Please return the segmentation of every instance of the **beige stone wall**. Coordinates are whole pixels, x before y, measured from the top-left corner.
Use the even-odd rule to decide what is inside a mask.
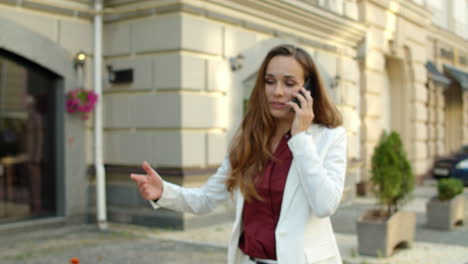
[[[248,76],[254,74],[267,50],[275,44],[290,42],[303,46],[310,51],[331,75],[343,74],[341,86],[334,89],[335,95],[345,98],[344,92],[355,98],[340,99],[343,104],[343,113],[346,117],[346,126],[350,128],[350,138],[354,145],[358,145],[358,133],[355,123],[349,120],[356,120],[358,106],[357,91],[359,75],[358,66],[355,59],[356,53],[351,47],[344,47],[333,51],[317,48],[321,41],[317,37],[315,46],[296,42],[299,31],[287,36],[281,32],[286,28],[255,17],[243,15],[234,11],[218,9],[216,16],[209,13],[214,10],[208,5],[203,13],[193,9],[189,12],[170,12],[156,13],[150,16],[136,16],[129,20],[115,18],[108,21],[105,26],[105,63],[116,69],[134,68],[135,82],[129,85],[108,85],[105,90],[106,144],[106,159],[108,163],[123,164],[137,164],[145,158],[157,166],[168,167],[208,167],[218,165],[226,154],[229,141],[239,124],[242,117],[242,84]],[[230,71],[229,59],[241,53],[248,56],[240,73]],[[116,149],[132,149],[136,145],[141,147],[140,151],[124,156]],[[351,149],[353,156],[358,156],[358,147]],[[285,35],[278,39],[273,35]],[[239,4],[237,8],[246,8]],[[164,154],[170,151],[170,155]]]
[[[428,155],[429,144],[428,123],[429,117],[428,106],[428,92],[426,86],[427,75],[424,64],[427,59],[426,45],[427,29],[430,17],[428,12],[420,7],[409,2],[368,0],[370,1],[360,1],[361,19],[369,25],[363,61],[363,80],[361,84],[361,92],[362,108],[361,117],[363,121],[362,142],[362,148],[366,171],[370,169],[370,161],[375,146],[385,126],[400,133],[415,173],[418,176],[424,174],[430,166]],[[389,86],[388,91],[384,90],[384,80],[388,80]],[[370,175],[363,173],[363,179],[368,179]],[[390,99],[384,98],[390,95]]]
[[[223,49],[222,26],[215,22],[188,14],[170,13],[114,23],[105,24],[106,65],[112,65],[114,69],[133,69],[135,81],[129,85],[107,85],[105,90],[106,144],[106,163],[138,165],[142,160],[147,160],[156,166],[167,167],[197,167],[216,166],[223,159],[226,148],[225,130],[227,125],[225,111],[228,65],[222,58]],[[115,151],[115,148],[130,150],[128,155],[122,156],[122,151]]]
[[[465,91],[458,84],[457,80],[451,80],[450,86],[444,87],[439,87],[436,92],[437,111],[436,109],[437,128],[436,130],[437,134],[436,155],[446,155],[455,149],[458,149],[460,144],[466,144],[466,132],[467,128],[466,121],[466,110]],[[431,27],[429,35],[433,48],[431,54],[440,71],[443,72],[444,65],[452,66],[468,73],[468,65],[461,63],[461,56],[466,58],[468,53],[466,40],[450,32],[445,31],[435,27]],[[447,121],[447,117],[451,117],[454,115],[446,112],[449,111],[455,111],[454,114],[458,116],[456,120],[451,119]],[[459,106],[454,108],[453,103],[447,104],[447,100],[452,101],[456,97],[455,103]],[[457,139],[453,140],[454,131],[458,135]],[[455,92],[460,96],[449,96]],[[451,134],[451,136],[446,135],[448,130]],[[442,54],[443,49],[448,54]]]

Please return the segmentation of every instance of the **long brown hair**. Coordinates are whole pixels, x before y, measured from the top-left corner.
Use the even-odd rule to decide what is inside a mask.
[[[227,189],[232,193],[235,187],[239,187],[245,199],[248,201],[252,199],[262,200],[255,187],[258,179],[267,163],[273,156],[270,150],[270,146],[276,129],[276,122],[270,111],[265,92],[265,75],[267,67],[272,58],[276,56],[291,56],[295,58],[303,68],[305,79],[309,78],[312,83],[313,110],[315,117],[313,122],[331,128],[336,127],[342,124],[342,118],[335,106],[331,103],[313,60],[307,52],[301,48],[290,45],[280,45],[269,51],[259,69],[255,85],[248,103],[247,111],[240,127],[232,141],[229,154],[229,158],[231,167],[231,171],[226,183]]]

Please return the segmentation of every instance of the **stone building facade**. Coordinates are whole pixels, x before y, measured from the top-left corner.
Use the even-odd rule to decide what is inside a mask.
[[[371,154],[383,130],[396,130],[401,134],[416,175],[421,181],[435,157],[446,153],[468,142],[468,88],[461,78],[467,74],[468,35],[459,24],[467,23],[466,12],[447,22],[441,14],[445,9],[456,10],[461,1],[466,9],[467,1],[450,0],[450,6],[437,6],[437,1],[362,0],[287,0],[267,1],[249,0],[235,1],[213,0],[156,0],[152,1],[110,0],[104,2],[103,58],[104,86],[102,102],[104,109],[104,159],[106,170],[108,216],[111,221],[179,228],[189,228],[222,221],[231,216],[228,204],[208,216],[195,217],[162,209],[155,212],[140,198],[134,185],[128,178],[129,173],[138,171],[143,159],[152,164],[165,179],[186,186],[199,186],[211,175],[227,154],[230,140],[241,122],[244,102],[248,99],[260,63],[269,49],[278,44],[290,43],[306,48],[315,59],[333,100],[342,113],[348,134],[348,156],[349,164],[344,201],[353,199],[357,182],[367,182]],[[65,1],[9,0],[0,3],[0,48],[56,74],[56,97],[79,86],[92,89],[93,19],[92,0]],[[94,220],[95,200],[92,146],[92,123],[64,113],[63,99],[57,99],[57,153],[63,153],[63,158],[56,158],[56,215],[67,221]],[[73,60],[77,52],[85,52],[88,56],[82,71],[76,71]],[[118,73],[131,72],[132,78],[119,83],[111,78]]]

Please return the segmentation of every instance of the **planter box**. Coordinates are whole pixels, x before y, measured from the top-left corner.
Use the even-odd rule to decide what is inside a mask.
[[[435,197],[429,200],[426,206],[427,225],[429,228],[449,230],[454,228],[457,223],[463,223],[464,219],[464,197],[461,195],[459,195],[448,201],[441,201]]]
[[[390,217],[387,221],[365,220],[363,215],[357,222],[358,248],[359,254],[364,255],[378,257],[387,257],[393,254],[394,249],[398,246],[405,247],[409,247],[414,240],[416,220],[416,216],[414,212],[407,212],[399,211]]]

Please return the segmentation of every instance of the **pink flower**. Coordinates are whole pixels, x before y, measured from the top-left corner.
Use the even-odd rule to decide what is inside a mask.
[[[80,112],[82,113],[82,119],[86,121],[89,117],[89,113],[92,112],[98,100],[97,94],[90,90],[87,90],[79,88],[70,91],[67,93],[66,108],[67,112],[71,113]]]

